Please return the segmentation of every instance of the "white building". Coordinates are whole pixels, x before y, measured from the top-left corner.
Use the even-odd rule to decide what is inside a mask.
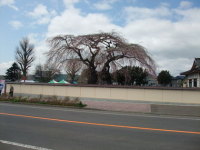
[[[185,87],[200,87],[200,58],[195,58],[193,65],[191,69],[185,72],[181,73],[181,75],[185,75],[186,76],[185,81]]]

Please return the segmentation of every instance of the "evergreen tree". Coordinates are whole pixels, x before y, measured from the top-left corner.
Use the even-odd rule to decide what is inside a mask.
[[[10,68],[8,69],[7,70],[6,74],[5,79],[12,81],[16,81],[20,79],[21,77],[21,71],[18,65],[16,65],[18,64],[14,62]]]
[[[157,78],[159,84],[163,85],[164,86],[165,86],[171,83],[172,77],[169,72],[170,71],[164,70],[162,70],[159,74]]]
[[[124,67],[119,70],[117,70],[114,74],[113,72],[113,77],[114,81],[120,84],[125,85],[139,85],[146,84],[146,78],[148,74],[143,68],[137,66],[131,67],[133,66],[128,66]]]

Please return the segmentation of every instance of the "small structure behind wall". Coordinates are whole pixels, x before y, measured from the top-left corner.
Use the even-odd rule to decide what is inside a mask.
[[[195,58],[193,65],[191,69],[185,72],[182,72],[181,75],[185,75],[186,77],[184,83],[185,81],[185,86],[188,87],[200,87],[200,58]]]
[[[171,83],[173,88],[174,87],[184,87],[184,82],[185,76],[182,75],[180,76],[173,77]]]

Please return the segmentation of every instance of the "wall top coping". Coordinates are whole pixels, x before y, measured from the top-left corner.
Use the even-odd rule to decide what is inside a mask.
[[[10,85],[8,84],[24,85],[33,85],[50,86],[57,86],[74,87],[86,87],[103,88],[118,88],[135,89],[144,89],[161,90],[184,90],[189,91],[187,90],[192,91],[200,91],[200,88],[183,88],[169,87],[165,87],[153,86],[155,87],[149,86],[131,86],[115,85],[100,85],[84,84],[68,84],[54,83],[56,84],[48,83],[31,83],[15,82],[8,82],[6,84]]]

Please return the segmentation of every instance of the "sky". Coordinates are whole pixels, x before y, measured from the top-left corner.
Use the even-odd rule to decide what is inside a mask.
[[[35,45],[35,54],[36,60],[30,69],[29,74],[33,73],[36,65],[45,63],[46,57],[45,53],[50,49],[46,39],[62,34],[79,35],[106,32],[117,32],[122,36],[130,43],[139,44],[145,47],[156,63],[158,73],[162,70],[168,70],[174,77],[181,73],[190,69],[195,58],[200,57],[200,0],[0,0],[0,75],[5,74],[6,70],[10,67],[15,60],[15,52],[20,42],[24,37],[28,37],[31,43]]]

